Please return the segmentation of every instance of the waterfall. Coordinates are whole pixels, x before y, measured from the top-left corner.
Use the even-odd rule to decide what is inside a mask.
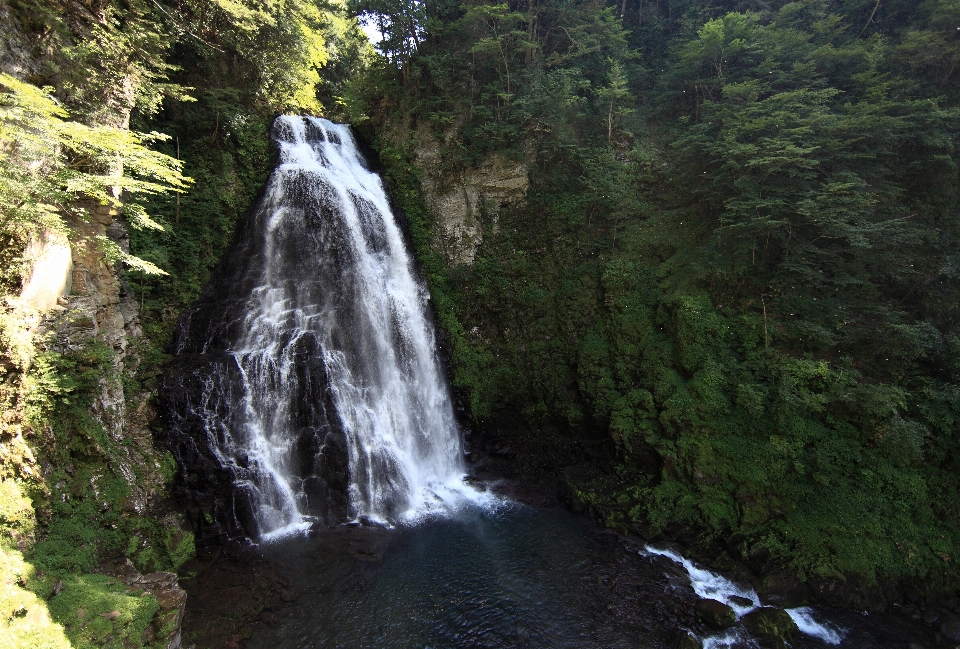
[[[273,137],[279,146],[279,162],[243,235],[199,303],[182,321],[175,340],[176,363],[167,382],[173,412],[169,435],[180,463],[187,466],[184,487],[202,491],[206,475],[216,474],[229,483],[229,495],[214,500],[215,517],[226,535],[238,528],[264,540],[308,527],[318,520],[355,519],[394,523],[477,496],[461,482],[464,472],[460,439],[438,355],[426,289],[414,274],[411,259],[379,177],[367,168],[348,127],[317,118],[281,116],[273,124]]]

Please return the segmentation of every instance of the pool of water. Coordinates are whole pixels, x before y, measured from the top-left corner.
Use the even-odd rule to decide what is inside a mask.
[[[693,588],[683,582],[683,572],[669,569],[669,560],[643,553],[642,547],[598,529],[592,522],[561,510],[541,510],[515,505],[504,505],[494,510],[468,509],[455,518],[437,518],[406,528],[345,527],[310,538],[290,538],[263,548],[290,582],[291,600],[277,611],[271,623],[256,627],[246,646],[251,649],[306,648],[504,648],[513,647],[563,649],[672,647],[678,628],[690,628],[710,646],[756,646],[741,632],[739,642],[717,642],[717,634],[697,624],[692,616]],[[818,621],[843,633],[842,647],[906,647],[910,641],[924,642],[926,629],[851,612],[817,609],[811,613]],[[792,646],[803,649],[831,647],[814,636],[800,636]]]

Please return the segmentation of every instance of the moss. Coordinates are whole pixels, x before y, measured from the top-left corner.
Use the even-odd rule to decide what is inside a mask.
[[[25,560],[20,552],[0,547],[0,649],[71,649],[71,643],[62,626],[52,619],[46,603],[32,588],[37,588],[39,580],[33,567]]]
[[[98,647],[122,649],[128,645],[142,646],[145,633],[159,608],[159,604],[154,597],[137,590],[130,590],[126,585],[112,577],[100,574],[82,574],[63,577],[63,589],[49,601],[51,617],[64,627],[74,649],[92,649]]]
[[[184,563],[194,557],[196,553],[195,540],[194,534],[190,532],[183,533],[178,531],[171,531],[170,532],[168,547],[170,551],[170,559],[172,566],[175,571],[179,569]]]
[[[33,543],[36,526],[36,519],[32,503],[23,493],[16,480],[0,480],[0,547],[9,547],[24,550]]]

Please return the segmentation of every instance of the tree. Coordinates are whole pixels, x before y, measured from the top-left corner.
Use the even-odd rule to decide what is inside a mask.
[[[70,115],[51,97],[51,89],[41,89],[0,73],[0,219],[0,232],[20,242],[45,227],[67,233],[68,227],[63,217],[83,218],[85,212],[77,200],[84,199],[110,206],[122,212],[134,228],[163,229],[136,201],[138,197],[185,190],[191,181],[182,175],[180,161],[150,149],[145,144],[167,138],[159,133],[145,134],[108,126],[89,126],[67,119]],[[153,264],[124,252],[109,239],[103,238],[100,243],[111,261],[122,261],[146,274],[164,274]]]

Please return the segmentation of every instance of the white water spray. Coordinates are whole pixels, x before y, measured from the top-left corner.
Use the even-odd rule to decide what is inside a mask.
[[[831,645],[840,645],[845,634],[844,630],[816,621],[813,609],[806,607],[785,609],[797,625],[801,632],[818,638],[825,643]]]

